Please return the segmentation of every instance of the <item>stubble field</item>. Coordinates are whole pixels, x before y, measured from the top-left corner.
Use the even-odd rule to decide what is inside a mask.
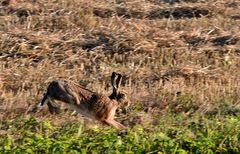
[[[0,153],[240,153],[240,29],[240,2],[234,1],[177,0],[170,2],[166,0],[107,0],[99,1],[95,0],[83,1],[79,0],[61,1],[1,0],[0,13]],[[47,108],[35,114],[27,114],[32,107],[40,101],[49,83],[55,79],[68,79],[80,84],[94,91],[108,95],[111,93],[110,76],[113,71],[123,73],[123,79],[121,89],[127,92],[132,104],[128,113],[124,114],[119,110],[116,116],[116,120],[129,127],[125,132],[118,132],[113,128],[102,125],[75,114],[64,105],[60,105],[63,110],[59,115],[52,115],[48,112]]]

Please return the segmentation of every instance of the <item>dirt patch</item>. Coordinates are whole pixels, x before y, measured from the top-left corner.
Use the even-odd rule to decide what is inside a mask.
[[[231,19],[236,20],[240,20],[240,15],[234,15],[230,17]]]
[[[98,33],[93,35],[92,34],[91,38],[86,38],[84,42],[80,43],[82,42],[79,43],[81,48],[86,51],[90,51],[98,48],[102,48],[105,52],[113,54],[116,53],[121,53],[128,52],[134,50],[132,46],[133,46],[131,40],[125,40],[120,43],[118,43],[118,41],[116,37],[109,34],[102,33]]]
[[[103,18],[107,18],[112,17],[115,13],[115,11],[110,9],[104,8],[94,8],[93,10],[93,14],[96,16]]]
[[[103,18],[109,18],[115,15],[126,18],[133,18],[142,19],[146,17],[146,18],[150,19],[154,19],[171,18],[171,17],[175,19],[188,18],[198,18],[209,15],[210,13],[210,11],[206,9],[202,8],[192,7],[181,7],[165,9],[157,9],[153,10],[148,13],[143,12],[129,9],[122,7],[118,7],[114,10],[113,9],[101,8],[94,8],[93,13],[96,16]]]
[[[183,36],[180,38],[183,38],[185,42],[186,43],[191,46],[194,46],[195,47],[199,45],[204,43],[205,41],[205,39],[201,37],[195,36]]]
[[[97,47],[101,46],[105,46],[109,44],[110,42],[111,37],[106,35],[107,34],[100,33],[98,34],[94,37],[95,38],[89,40],[85,42],[81,45],[82,49],[85,50],[89,51]]]
[[[240,5],[240,3],[235,1],[229,1],[226,3],[226,7],[234,8],[238,8]]]
[[[180,2],[189,3],[196,3],[202,1],[200,0],[149,0],[149,2],[150,2],[157,5],[164,3],[171,4],[182,3]]]
[[[8,1],[4,1],[0,4],[2,4],[0,11],[0,16],[11,15],[15,15],[20,18],[25,17],[27,17],[33,15],[39,15],[42,11],[38,5],[29,3],[20,3],[16,5],[9,5]]]
[[[229,45],[233,45],[238,44],[236,43],[240,40],[239,39],[233,36],[229,35],[225,36],[223,36],[217,37],[211,40],[211,43],[212,41],[213,45],[218,46]]]
[[[126,18],[136,18],[140,19],[144,18],[145,15],[144,12],[138,11],[133,10],[122,7],[116,7],[116,9],[115,10],[104,8],[94,8],[93,13],[96,16],[104,18],[108,18],[113,16],[115,15]]]
[[[121,7],[117,7],[116,10],[118,16],[121,16],[127,18],[135,18],[140,19],[144,18],[145,15],[144,12],[139,11],[131,10]]]
[[[177,19],[186,18],[200,18],[204,16],[208,16],[210,13],[210,11],[206,9],[202,8],[192,7],[179,7],[175,8],[163,9],[158,9],[151,11],[147,17],[150,19],[154,19],[171,18]]]

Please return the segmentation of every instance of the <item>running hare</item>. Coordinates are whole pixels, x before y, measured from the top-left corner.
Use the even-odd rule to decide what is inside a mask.
[[[114,120],[115,113],[117,108],[122,105],[125,109],[129,106],[130,102],[127,97],[124,93],[119,91],[119,87],[121,82],[122,76],[121,74],[113,72],[111,78],[111,84],[113,88],[113,92],[110,96],[106,96],[101,94],[98,94],[83,87],[71,81],[52,81],[49,85],[45,94],[41,102],[34,108],[33,108],[32,112],[35,112],[46,104],[47,104],[49,109],[51,113],[59,113],[60,109],[56,104],[55,100],[61,101],[66,103],[73,109],[84,116],[97,120],[98,120],[104,124],[112,125],[118,129],[123,129],[127,127],[118,122]]]

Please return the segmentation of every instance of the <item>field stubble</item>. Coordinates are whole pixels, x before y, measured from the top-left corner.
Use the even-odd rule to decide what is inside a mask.
[[[137,124],[143,125],[148,124],[158,125],[160,116],[171,114],[182,115],[189,117],[195,114],[202,114],[208,116],[237,116],[240,112],[240,103],[239,98],[240,88],[240,23],[238,10],[240,6],[240,2],[210,1],[201,1],[191,2],[187,1],[171,4],[160,1],[87,1],[58,1],[54,2],[38,1],[7,1],[1,1],[0,22],[0,77],[0,120],[4,121],[20,117],[28,117],[27,112],[35,103],[39,102],[49,82],[55,79],[70,79],[95,91],[110,94],[111,89],[109,77],[112,71],[120,72],[124,75],[122,89],[127,92],[132,101],[131,112],[126,116],[119,114],[118,120],[131,127]],[[50,115],[46,110],[33,116],[42,119],[49,119],[57,125],[70,120],[75,121],[79,117],[69,116],[70,112],[59,115]]]

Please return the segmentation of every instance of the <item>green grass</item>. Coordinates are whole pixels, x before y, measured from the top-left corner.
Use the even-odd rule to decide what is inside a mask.
[[[134,0],[106,0],[102,1],[96,0],[81,1],[77,0],[65,1],[61,0],[55,1],[33,0],[16,1],[2,0],[0,6],[0,64],[0,153],[134,153],[240,153],[240,84],[239,80],[240,68],[240,29],[239,10],[240,2],[236,1],[214,0],[204,1],[200,0],[193,2],[183,0],[172,5],[159,0],[138,1]],[[127,93],[131,101],[131,112],[127,115],[116,114],[117,120],[130,128],[124,132],[118,132],[110,127],[92,127],[87,124],[80,123],[75,116],[63,111],[60,115],[51,115],[45,110],[30,117],[26,112],[40,101],[49,83],[56,79],[70,79],[94,91],[106,94],[111,94],[110,77],[113,71],[124,74],[121,89]],[[197,8],[209,11],[209,16],[198,18],[166,19],[160,18],[150,19],[151,15],[158,10],[170,10],[183,7]],[[107,11],[110,15],[101,18]],[[228,36],[231,40],[223,40]]]
[[[240,116],[228,116],[219,118],[215,117],[208,117],[201,115],[196,115],[189,117],[177,114],[179,115],[166,115],[159,119],[159,124],[154,126],[153,125],[143,126],[137,125],[123,132],[118,132],[114,129],[109,127],[103,128],[88,128],[80,123],[78,122],[71,122],[56,126],[53,126],[51,122],[45,120],[41,121],[34,118],[17,119],[15,120],[2,122],[1,130],[9,133],[1,138],[0,141],[0,153],[72,153],[239,153],[240,143]]]

